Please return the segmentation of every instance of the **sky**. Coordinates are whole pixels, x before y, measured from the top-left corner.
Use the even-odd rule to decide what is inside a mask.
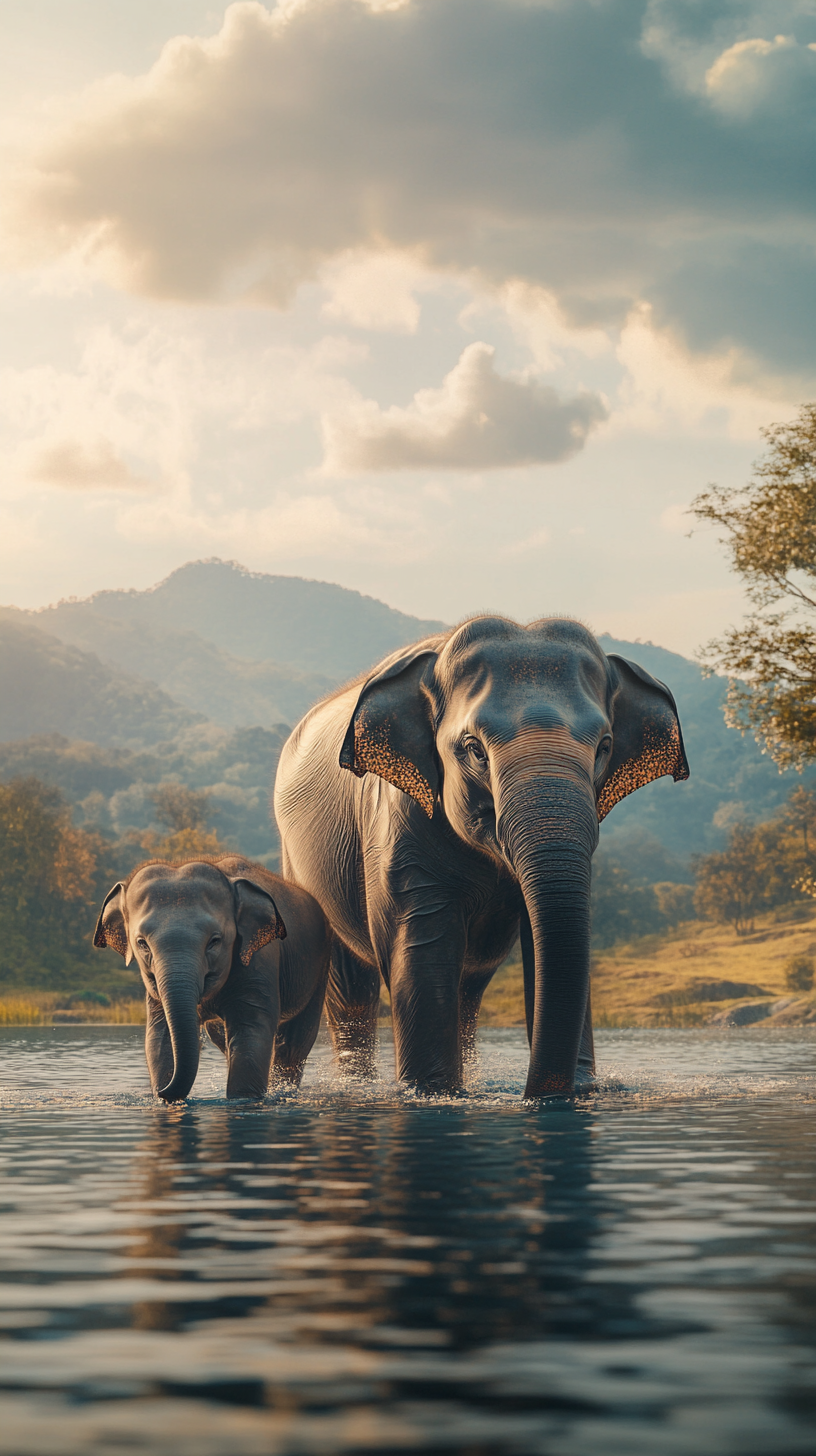
[[[744,485],[764,445],[759,431],[816,397],[816,0],[287,0],[219,6],[192,0],[0,0],[0,602],[32,607],[110,587],[148,587],[188,560],[218,556],[257,570],[336,581],[418,615],[453,621],[478,610],[500,611],[522,620],[562,612],[619,637],[654,641],[687,654],[741,616],[745,602],[717,537],[687,516],[688,503],[710,483]]]

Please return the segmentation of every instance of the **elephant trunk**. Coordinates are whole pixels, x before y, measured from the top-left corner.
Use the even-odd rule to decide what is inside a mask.
[[[156,968],[156,979],[170,1035],[174,1061],[173,1077],[165,1087],[158,1089],[158,1095],[167,1102],[183,1100],[188,1096],[197,1075],[200,1055],[200,1038],[198,1008],[200,994],[198,966],[180,966],[173,964]]]
[[[591,784],[579,773],[543,778],[539,765],[538,782],[521,793],[507,794],[498,826],[505,852],[521,887],[529,918],[535,966],[530,1063],[525,1098],[573,1094],[580,1046],[589,993],[590,967],[590,906],[591,858],[597,842],[598,824]]]

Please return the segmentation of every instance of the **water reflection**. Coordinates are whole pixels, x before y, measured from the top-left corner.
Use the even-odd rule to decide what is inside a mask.
[[[0,1451],[35,1453],[252,1453],[460,1452],[475,1456],[509,1453],[776,1456],[811,1450],[816,1243],[812,1149],[814,1039],[754,1040],[750,1068],[742,1041],[711,1043],[658,1034],[658,1041],[615,1042],[615,1072],[628,1090],[581,1106],[534,1110],[518,1105],[514,1078],[523,1076],[524,1048],[501,1036],[487,1043],[481,1086],[470,1102],[419,1104],[383,1083],[358,1098],[335,1085],[321,1061],[303,1097],[267,1105],[226,1105],[202,1082],[203,1100],[165,1109],[144,1095],[140,1045],[127,1028],[89,1030],[81,1047],[74,1041],[31,1038],[37,1085],[28,1093],[21,1080],[26,1037],[0,1043],[8,1095],[0,1124]],[[645,1064],[662,1052],[670,1075],[635,1070],[628,1048]],[[107,1100],[82,1088],[104,1086],[106,1064],[116,1069],[117,1089]]]

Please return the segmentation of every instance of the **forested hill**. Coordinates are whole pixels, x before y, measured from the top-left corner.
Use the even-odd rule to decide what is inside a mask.
[[[249,572],[237,563],[212,560],[188,563],[153,588],[143,591],[103,591],[81,602],[62,602],[36,614],[37,624],[56,635],[105,654],[113,649],[112,623],[148,628],[159,637],[167,633],[194,633],[232,657],[286,665],[298,674],[317,674],[336,683],[353,676],[394,649],[443,628],[443,623],[411,617],[360,593],[333,584],[300,578]],[[93,623],[99,623],[97,645],[92,642]]]
[[[374,664],[385,653],[442,628],[441,623],[408,616],[361,594],[327,583],[251,573],[231,562],[191,562],[151,590],[102,592],[83,601],[66,601],[38,612],[0,611],[0,742],[17,742],[0,765],[0,778],[33,771],[60,785],[87,820],[122,831],[149,819],[149,788],[162,776],[212,790],[219,824],[237,846],[259,854],[275,850],[266,799],[281,740],[310,704],[347,677]],[[621,642],[604,635],[601,645],[638,663],[670,686],[677,700],[691,767],[690,782],[658,781],[619,804],[603,825],[601,842],[658,880],[686,873],[689,854],[721,848],[733,821],[768,817],[799,780],[792,774],[781,775],[750,739],[726,728],[722,717],[723,679],[703,677],[697,664],[650,643]],[[89,787],[94,743],[107,750],[99,759],[101,804]],[[117,765],[115,789],[103,781],[111,766],[109,750],[130,751]],[[79,759],[83,762],[82,794],[72,788]],[[673,868],[656,853],[660,847],[671,856]],[[63,735],[46,747],[42,734]]]
[[[6,742],[36,734],[60,733],[72,738],[85,738],[104,745],[143,747],[169,740],[202,720],[202,715],[187,710],[153,682],[125,672],[42,631],[23,619],[23,614],[1,612],[0,617],[0,741]]]

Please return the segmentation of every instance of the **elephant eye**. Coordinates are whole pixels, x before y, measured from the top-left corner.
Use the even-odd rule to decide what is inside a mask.
[[[487,760],[487,755],[482,744],[477,738],[470,736],[463,740],[463,747],[471,759],[480,766],[486,764]]]
[[[222,937],[219,935],[214,935],[211,939],[208,945],[208,949],[211,950],[217,949],[222,943]]]
[[[612,740],[611,736],[607,734],[601,740],[596,751],[596,764],[611,751],[612,745]]]
[[[144,937],[137,937],[136,941],[136,945],[138,949],[146,953],[149,949],[148,945]]]

